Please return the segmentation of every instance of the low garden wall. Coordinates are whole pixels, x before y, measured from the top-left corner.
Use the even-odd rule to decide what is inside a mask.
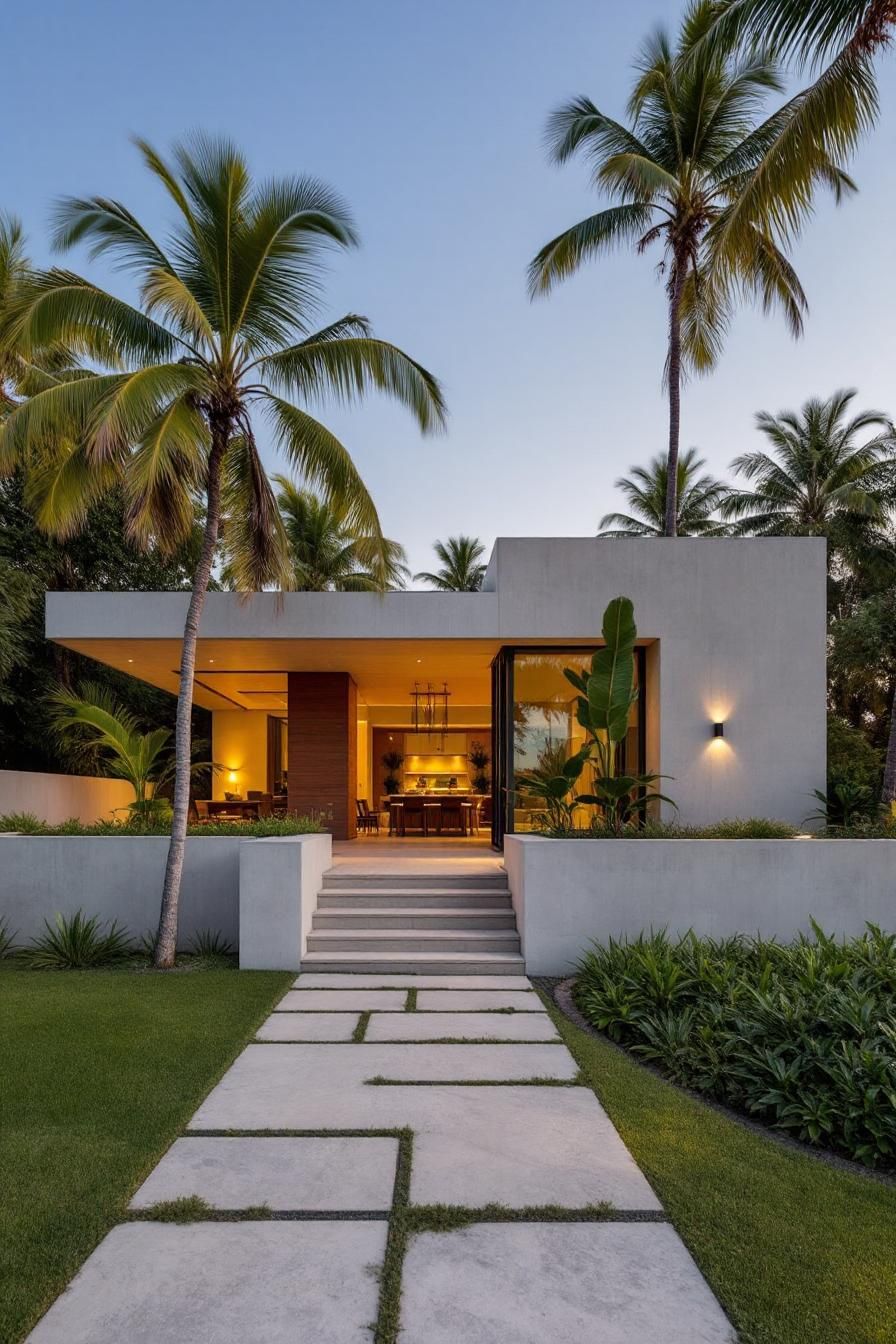
[[[809,928],[812,917],[828,932],[845,937],[861,933],[867,921],[896,930],[896,840],[716,840],[625,840],[551,839],[534,836],[506,836],[504,856],[528,974],[559,975],[568,973],[590,941],[638,934],[650,928],[719,937],[739,932],[786,940]]]
[[[255,967],[297,968],[323,872],[330,865],[331,839],[326,833],[270,839],[248,839],[237,836],[187,837],[180,903],[179,948],[185,950],[197,932],[215,930],[236,947],[241,935],[241,856],[248,853],[246,886],[250,910],[257,916],[244,927],[244,936],[254,941]],[[46,836],[0,835],[0,913],[19,944],[29,943],[58,912],[69,917],[78,910],[118,922],[137,937],[157,928],[168,845],[168,836]],[[258,951],[258,919],[268,930],[269,943]]]
[[[108,778],[35,772],[0,770],[0,815],[15,813],[32,813],[51,825],[58,825],[74,817],[86,825],[113,819],[115,813],[122,817],[122,811],[134,798],[133,788],[127,781]]]

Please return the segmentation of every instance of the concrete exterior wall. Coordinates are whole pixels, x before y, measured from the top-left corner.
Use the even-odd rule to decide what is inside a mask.
[[[896,931],[896,842],[884,840],[713,841],[709,840],[556,840],[510,835],[505,842],[505,861],[528,974],[566,975],[590,943],[666,927],[673,936],[692,929],[699,934],[717,937],[740,932],[787,940],[810,928],[811,916],[829,933],[848,936],[862,933],[866,920]]]
[[[157,928],[168,843],[166,836],[0,836],[0,916],[5,916],[10,928],[18,932],[17,942],[26,942],[43,930],[44,917],[52,921],[58,912],[70,917],[80,908],[88,915],[100,915],[104,921],[115,919],[137,937]],[[218,931],[236,947],[239,930],[239,837],[187,837],[180,907],[179,948],[185,949],[195,933],[207,929]]]
[[[678,802],[682,822],[700,824],[730,816],[765,815],[800,823],[812,806],[811,791],[824,785],[826,770],[826,565],[824,540],[804,538],[745,539],[498,539],[489,567],[486,591],[474,594],[403,592],[384,594],[307,593],[255,594],[248,602],[231,593],[209,593],[199,636],[209,640],[490,640],[496,649],[506,644],[583,643],[597,639],[606,602],[622,593],[633,599],[640,638],[648,644],[648,753],[652,765],[670,776],[663,789]],[[47,595],[47,637],[82,643],[91,639],[181,639],[188,594],[66,594]],[[724,739],[712,741],[712,722],[725,721]],[[301,671],[301,645],[290,653]]]
[[[113,818],[113,814],[127,807],[134,797],[133,789],[126,781],[100,777],[75,776],[47,773],[0,770],[0,815],[15,812],[33,814],[46,823],[56,825],[74,818],[88,825]]]
[[[324,872],[331,865],[332,849],[328,833],[267,839],[204,836],[187,838],[181,897],[178,948],[185,951],[195,934],[206,929],[221,933],[240,953],[240,966],[259,969],[299,969]],[[52,922],[57,913],[72,916],[79,908],[106,921],[116,920],[136,937],[157,928],[168,837],[24,836],[0,836],[0,915],[22,945],[43,931],[45,918]]]
[[[242,842],[239,855],[240,921],[239,942],[241,969],[278,969],[299,971],[324,874],[332,863],[332,841],[329,833]]]

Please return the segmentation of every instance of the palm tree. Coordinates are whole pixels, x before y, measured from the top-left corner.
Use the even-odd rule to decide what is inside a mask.
[[[787,227],[768,210],[752,210],[744,228],[734,233],[727,225],[739,208],[743,182],[788,114],[783,108],[758,125],[758,113],[769,94],[782,91],[783,81],[776,64],[760,49],[739,58],[730,44],[700,42],[715,16],[715,0],[694,0],[687,10],[676,46],[662,29],[648,40],[637,63],[638,74],[628,105],[629,127],[610,119],[588,97],[579,97],[555,110],[546,130],[552,159],[561,164],[580,151],[590,164],[593,181],[615,203],[561,233],[540,250],[528,269],[531,296],[547,294],[557,282],[616,245],[630,244],[640,253],[655,241],[662,242],[668,318],[668,343],[665,373],[669,402],[668,470],[664,533],[673,537],[676,527],[681,380],[687,371],[708,372],[718,360],[737,298],[744,296],[759,302],[765,311],[780,307],[795,337],[802,329],[807,299],[783,248],[810,208],[813,187],[820,182],[831,186],[837,196],[852,185],[820,143],[803,145],[806,190]]]
[[[886,523],[896,498],[896,431],[884,413],[871,410],[848,416],[856,390],[840,390],[826,400],[810,398],[798,412],[784,412],[776,416],[761,411],[756,418],[757,426],[769,441],[772,451],[747,452],[732,461],[732,469],[753,483],[749,490],[732,489],[720,506],[733,535],[786,536],[827,536],[833,557],[854,558],[875,549],[888,550],[891,544]]]
[[[449,537],[446,542],[436,541],[433,546],[437,557],[442,563],[441,568],[434,572],[423,571],[414,575],[414,582],[424,582],[441,591],[472,592],[481,590],[487,567],[482,558],[485,553],[485,547],[478,538],[461,535],[456,537]]]
[[[311,491],[300,488],[286,476],[273,477],[278,489],[277,501],[284,527],[294,574],[294,588],[303,591],[320,591],[382,592],[405,587],[409,575],[404,548],[397,542],[363,533],[352,524],[344,506],[327,500]]]
[[[136,717],[105,688],[95,683],[85,683],[77,693],[62,687],[52,696],[54,726],[60,736],[73,738],[100,752],[101,766],[109,776],[125,780],[133,787],[135,798],[129,807],[133,820],[147,824],[166,819],[169,814],[169,803],[158,795],[159,788],[171,779],[175,768],[174,755],[170,749],[171,730],[162,728],[145,733],[140,731]],[[193,765],[194,770],[208,766]]]
[[[616,537],[635,535],[662,536],[665,531],[665,507],[667,495],[667,462],[664,456],[657,454],[646,467],[631,467],[631,476],[618,478],[614,486],[622,492],[632,512],[628,514],[613,512],[605,515],[600,522],[599,536]],[[700,474],[706,463],[693,447],[679,457],[677,466],[678,478],[676,491],[677,511],[675,534],[681,536],[725,535],[725,527],[715,515],[729,487],[708,473]]]
[[[240,590],[291,581],[285,529],[255,441],[256,418],[263,415],[277,444],[296,469],[345,511],[350,524],[379,539],[377,511],[345,446],[297,402],[330,396],[347,402],[376,387],[412,410],[423,432],[442,427],[446,410],[437,380],[399,349],[373,337],[366,319],[349,314],[316,331],[325,251],[353,247],[358,239],[346,205],[321,182],[305,177],[253,182],[244,158],[229,141],[201,137],[176,146],[170,162],[144,141],[137,141],[146,166],[165,189],[177,223],[164,248],[122,203],[102,197],[64,200],[57,209],[55,243],[62,248],[89,242],[92,257],[110,253],[137,283],[140,302],[134,306],[74,273],[56,268],[32,277],[25,286],[13,332],[26,350],[59,341],[79,355],[112,368],[43,390],[10,413],[0,433],[0,471],[24,462],[34,472],[81,455],[80,467],[54,489],[48,523],[59,534],[75,529],[84,513],[84,491],[105,475],[123,478],[131,536],[175,548],[188,535],[198,496],[204,503],[204,533],[184,630],[176,726],[176,768],[171,835],[154,962],[162,968],[173,964],[189,799],[190,717],[199,621],[225,515],[231,568]],[[71,437],[48,447],[48,433],[80,426],[73,450]]]

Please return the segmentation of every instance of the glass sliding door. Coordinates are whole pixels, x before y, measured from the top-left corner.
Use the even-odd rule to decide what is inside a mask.
[[[563,673],[568,666],[580,670],[589,664],[593,650],[578,648],[502,648],[493,664],[494,749],[495,773],[495,816],[501,818],[493,829],[493,842],[500,847],[505,833],[524,832],[537,828],[538,804],[514,793],[516,775],[524,769],[558,767],[584,744],[586,735],[576,719],[576,691]],[[622,748],[620,767],[632,771],[643,771],[644,748],[643,717],[643,650],[637,649],[635,663],[636,682],[642,691],[632,709],[627,736]],[[588,825],[596,809],[583,807],[578,814],[581,825]],[[587,769],[576,791],[587,792],[589,783]]]

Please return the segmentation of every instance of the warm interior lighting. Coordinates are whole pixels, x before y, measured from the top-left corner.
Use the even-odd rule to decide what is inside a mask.
[[[228,773],[228,782],[231,784],[235,784],[237,781],[237,775],[236,771],[232,770]]]
[[[713,737],[717,739],[724,737],[724,726],[723,722],[715,722],[713,725]]]

